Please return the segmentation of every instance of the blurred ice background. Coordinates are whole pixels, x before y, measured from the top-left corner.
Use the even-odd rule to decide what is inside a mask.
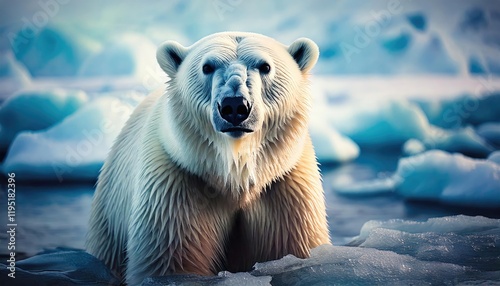
[[[0,6],[0,153],[2,174],[15,172],[17,180],[19,237],[18,252],[29,257],[46,248],[63,247],[82,248],[93,188],[98,172],[115,137],[135,106],[152,90],[163,87],[167,79],[154,60],[155,47],[164,40],[175,40],[186,46],[211,33],[229,30],[241,30],[265,34],[287,44],[300,37],[310,37],[320,46],[321,56],[311,78],[314,104],[310,129],[322,170],[333,246],[315,250],[311,259],[299,260],[292,257],[257,265],[251,275],[222,273],[213,283],[235,283],[244,281],[265,284],[271,280],[255,276],[271,276],[274,285],[313,282],[414,284],[491,282],[500,281],[500,146],[500,0],[468,0],[419,1],[401,0],[356,1],[256,1],[234,0],[190,1],[99,1],[45,0],[12,2],[1,0]],[[5,209],[6,184],[2,184],[2,205]],[[7,237],[2,230],[0,237],[3,246]],[[1,247],[0,254],[7,254],[6,247]]]

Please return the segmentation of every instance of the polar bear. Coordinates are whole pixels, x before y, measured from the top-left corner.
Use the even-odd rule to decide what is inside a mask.
[[[317,45],[309,39],[301,38],[286,46],[269,37],[254,33],[224,32],[207,36],[187,48],[174,41],[166,41],[157,50],[157,62],[170,78],[166,91],[150,95],[137,107],[118,137],[101,171],[93,201],[87,241],[87,251],[102,260],[130,285],[140,284],[145,277],[179,273],[212,275],[222,270],[247,271],[256,263],[280,258],[289,253],[302,258],[309,256],[310,249],[322,244],[330,243],[322,185],[315,155],[307,127],[311,103],[308,75],[318,59],[319,53]]]

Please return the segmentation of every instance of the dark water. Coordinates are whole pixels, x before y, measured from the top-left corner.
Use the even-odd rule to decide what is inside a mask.
[[[17,184],[16,189],[16,220],[17,224],[16,235],[16,254],[20,256],[31,256],[45,249],[50,249],[58,247],[83,248],[84,244],[93,192],[93,185],[67,185],[63,184],[38,186],[22,185]],[[0,231],[0,254],[5,254],[7,250],[5,240],[6,236],[5,231]],[[1,229],[6,226],[7,215],[5,210],[5,215],[1,215]],[[7,210],[5,202],[5,190],[2,190],[2,209]]]
[[[364,180],[387,175],[396,169],[397,161],[397,156],[389,154],[372,154],[368,153],[351,163],[338,166],[322,164],[323,180],[332,242],[337,245],[342,245],[347,243],[355,236],[359,234],[359,230],[366,221],[373,220],[387,220],[395,218],[417,220],[424,220],[428,218],[459,214],[480,215],[491,217],[500,217],[500,213],[494,210],[454,208],[426,202],[408,202],[392,194],[367,197],[347,197],[336,194],[332,188],[332,183],[338,175],[348,173],[360,180]],[[31,256],[44,249],[59,247],[83,248],[94,187],[93,184],[76,185],[72,184],[38,185],[16,185],[16,217],[18,225],[17,232],[17,254]],[[2,213],[0,221],[0,255],[5,255],[7,251],[6,233],[4,229],[6,225],[6,190],[2,189],[1,196]]]

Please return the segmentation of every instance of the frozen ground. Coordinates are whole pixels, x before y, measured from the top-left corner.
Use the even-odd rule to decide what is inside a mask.
[[[234,285],[244,283],[248,285],[287,285],[316,283],[332,285],[360,284],[393,285],[409,284],[428,285],[444,284],[448,285],[476,283],[480,282],[486,285],[496,285],[500,280],[500,219],[489,219],[484,217],[459,215],[449,216],[453,211],[416,205],[411,206],[398,199],[388,197],[366,198],[362,201],[356,200],[347,210],[348,200],[334,196],[334,192],[326,191],[329,208],[336,209],[335,217],[330,216],[330,226],[334,234],[345,233],[346,227],[352,229],[353,237],[342,237],[348,245],[321,246],[313,250],[310,258],[301,260],[289,255],[279,260],[258,264],[249,273],[219,273],[217,277],[175,276],[148,278],[143,285],[170,285],[174,283],[203,283],[209,285]],[[32,255],[43,247],[52,248],[59,247],[82,248],[92,193],[92,187],[70,187],[71,190],[22,186],[23,191],[18,201],[30,211],[19,212],[19,222],[23,223],[19,231],[20,255]],[[70,281],[86,285],[90,281],[102,281],[112,285],[118,285],[116,280],[103,265],[84,252],[58,249],[54,252],[35,256],[18,264],[17,282],[32,283],[61,283]],[[6,267],[1,267],[0,273],[3,277],[7,272]],[[45,269],[52,269],[41,276],[39,271]],[[411,220],[389,219],[402,216]],[[382,220],[363,222],[373,218]]]

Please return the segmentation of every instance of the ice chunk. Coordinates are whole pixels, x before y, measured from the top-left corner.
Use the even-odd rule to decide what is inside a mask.
[[[236,273],[232,273],[225,271],[219,273],[218,276],[202,276],[185,274],[146,278],[141,285],[144,286],[152,286],[175,285],[221,285],[219,286],[228,285],[248,285],[252,286],[271,285],[271,276],[264,276],[256,277],[246,272]]]
[[[132,34],[121,34],[101,51],[89,57],[83,64],[79,71],[79,76],[124,76],[129,75],[142,76],[146,74],[150,71],[154,71],[157,66],[155,55],[156,55],[156,46],[148,39],[143,36]]]
[[[426,150],[437,149],[444,150],[450,152],[459,152],[471,156],[483,158],[487,156],[495,149],[487,143],[484,139],[477,135],[474,129],[470,127],[451,130],[442,129],[434,126],[430,126],[428,134],[422,143]],[[410,151],[417,151],[415,150],[407,150]],[[412,154],[411,152],[406,154]]]
[[[65,249],[58,249],[44,253],[16,262],[15,273],[15,278],[13,279],[7,276],[11,272],[8,265],[2,264],[6,261],[1,262],[0,273],[4,282],[10,279],[12,284],[8,283],[10,285],[120,285],[120,282],[104,264],[103,262],[89,254],[81,250]]]
[[[404,15],[394,15],[384,16],[384,11],[371,10],[370,12],[351,19],[343,19],[332,23],[329,27],[334,27],[334,31],[324,31],[329,34],[334,33],[335,37],[327,37],[318,42],[323,53],[316,69],[323,73],[348,74],[403,74],[426,73],[458,74],[461,68],[459,63],[460,59],[455,56],[448,43],[449,39],[445,33],[431,29],[425,29],[425,16],[420,17],[416,14],[409,19]]]
[[[312,250],[310,259],[299,259],[290,255],[279,260],[255,264],[253,275],[267,275],[273,277],[273,285],[286,285],[323,283],[354,284],[377,284],[404,285],[446,284],[452,281],[456,284],[480,281],[487,284],[496,281],[500,278],[498,266],[500,262],[500,220],[481,217],[456,216],[430,219],[426,222],[395,220],[384,222],[371,221],[364,225],[359,236],[350,244],[362,247],[354,247],[322,245]]]
[[[12,48],[16,57],[29,71],[33,77],[66,76],[72,76],[76,75],[85,58],[92,54],[97,45],[80,34],[76,30],[70,30],[47,26],[38,31],[30,30],[31,37],[25,37],[26,30],[21,30],[14,39]]]
[[[358,237],[349,244],[354,245],[396,252],[396,253],[410,255],[420,260],[427,261],[436,261],[471,267],[483,271],[499,271],[498,262],[500,262],[500,220],[481,217],[472,217],[460,215],[451,217],[433,218],[423,222],[409,221],[396,219],[383,222],[379,221],[370,221],[364,224]]]
[[[499,165],[500,165],[500,151],[496,151],[492,153],[491,153],[488,158],[488,161],[490,161],[494,162]]]
[[[411,34],[404,32],[403,32],[398,35],[397,36],[384,39],[381,44],[386,50],[392,53],[401,53],[405,51],[411,43],[412,39],[412,38]]]
[[[461,70],[460,63],[458,63],[456,57],[447,44],[448,36],[431,31],[426,36],[426,40],[422,42],[420,46],[416,47],[411,58],[414,58],[416,62],[426,63],[430,66],[425,70],[430,73],[453,74],[457,74]],[[414,65],[418,67],[418,63]]]
[[[480,156],[486,156],[494,150],[491,146],[490,146],[480,137],[476,134],[474,129],[470,126],[463,128],[452,130],[443,129],[431,126],[428,137],[424,142],[428,147],[439,149],[451,152],[457,152],[477,154]]]
[[[424,138],[428,128],[428,123],[426,117],[418,107],[404,100],[393,100],[381,102],[371,102],[362,103],[349,101],[345,104],[330,107],[335,111],[328,114],[330,121],[339,132],[349,137],[363,147],[400,146],[407,140],[411,138]]]
[[[29,130],[34,131],[48,128],[78,110],[83,104],[87,102],[87,95],[81,91],[72,91],[57,89],[56,90],[36,91],[27,91],[19,93],[8,98],[0,107],[0,151],[5,152],[16,135],[23,130]]]
[[[312,124],[309,128],[315,151],[317,157],[320,162],[344,162],[352,160],[358,157],[360,151],[358,145],[349,138],[344,136],[337,132],[334,128]]]
[[[408,155],[415,155],[424,152],[426,149],[425,145],[419,140],[417,139],[410,139],[404,143],[403,148],[403,152]]]
[[[395,180],[392,178],[385,178],[369,181],[353,182],[349,183],[345,182],[340,183],[336,183],[333,189],[338,193],[343,195],[356,196],[363,196],[376,195],[393,192],[395,187]]]
[[[407,18],[411,25],[416,29],[420,31],[425,31],[427,26],[427,22],[426,15],[423,13],[415,13],[407,16]]]
[[[486,73],[486,70],[480,60],[475,56],[471,56],[469,59],[468,66],[468,70],[470,74],[482,74]]]
[[[88,104],[58,124],[45,131],[33,132],[23,132],[17,136],[10,148],[3,165],[3,172],[15,172],[20,180],[95,180],[113,141],[132,112],[132,107],[115,98],[103,97]]]
[[[31,83],[31,79],[29,74],[25,67],[15,59],[11,52],[5,54],[0,56],[0,103],[4,97],[5,98],[15,92],[27,86]]]
[[[487,19],[486,14],[482,8],[480,7],[474,7],[465,11],[462,21],[460,23],[460,28],[464,31],[472,30],[472,31],[476,32],[486,28],[489,24]]]
[[[30,82],[30,77],[28,72],[24,66],[17,61],[11,53],[6,53],[0,57],[0,78],[7,78],[12,80],[16,80],[22,83],[26,84]]]
[[[337,105],[331,105],[332,112],[325,113],[330,123],[342,133],[349,137],[362,147],[370,149],[393,147],[400,148],[407,140],[415,139],[407,144],[413,144],[413,151],[409,145],[405,147],[409,153],[431,149],[440,149],[452,152],[461,152],[485,158],[494,149],[475,133],[471,127],[453,130],[447,130],[431,125],[422,111],[418,106],[406,100],[400,99],[389,99],[384,101],[375,102],[368,100],[362,103],[353,100]],[[416,144],[421,145],[417,148]]]
[[[451,154],[438,150],[431,150],[418,155],[400,159],[397,170],[394,175],[386,178],[357,182],[351,180],[336,182],[333,189],[339,193],[349,195],[370,195],[394,192],[408,199],[428,200],[455,205],[491,208],[500,208],[500,168],[498,151],[491,154],[488,160],[468,158],[460,154]]]
[[[421,108],[428,118],[430,123],[445,128],[457,128],[471,124],[474,125],[479,125],[483,123],[500,121],[500,93],[496,92],[492,92],[484,95],[469,94],[447,99],[427,101],[422,99],[415,101]],[[486,82],[477,81],[478,88],[489,84]]]
[[[451,154],[437,150],[432,150],[419,155],[401,159],[398,164],[398,168],[395,175],[397,193],[407,198],[438,201],[448,203],[460,205],[482,207],[500,207],[500,165],[491,160],[472,159],[459,154]]]
[[[310,259],[299,259],[292,256],[288,256],[276,261],[257,263],[252,274],[257,276],[262,275],[272,276],[273,285],[300,285],[328,283],[334,282],[340,285],[372,285],[375,280],[377,284],[405,285],[416,284],[420,285],[431,282],[436,283],[453,280],[459,281],[467,279],[468,272],[465,267],[451,264],[435,262],[424,262],[407,255],[400,255],[393,252],[367,248],[340,246],[322,245],[312,250]]]
[[[498,122],[489,122],[487,123],[481,124],[477,129],[477,134],[492,144],[498,147],[500,147],[500,123]]]

